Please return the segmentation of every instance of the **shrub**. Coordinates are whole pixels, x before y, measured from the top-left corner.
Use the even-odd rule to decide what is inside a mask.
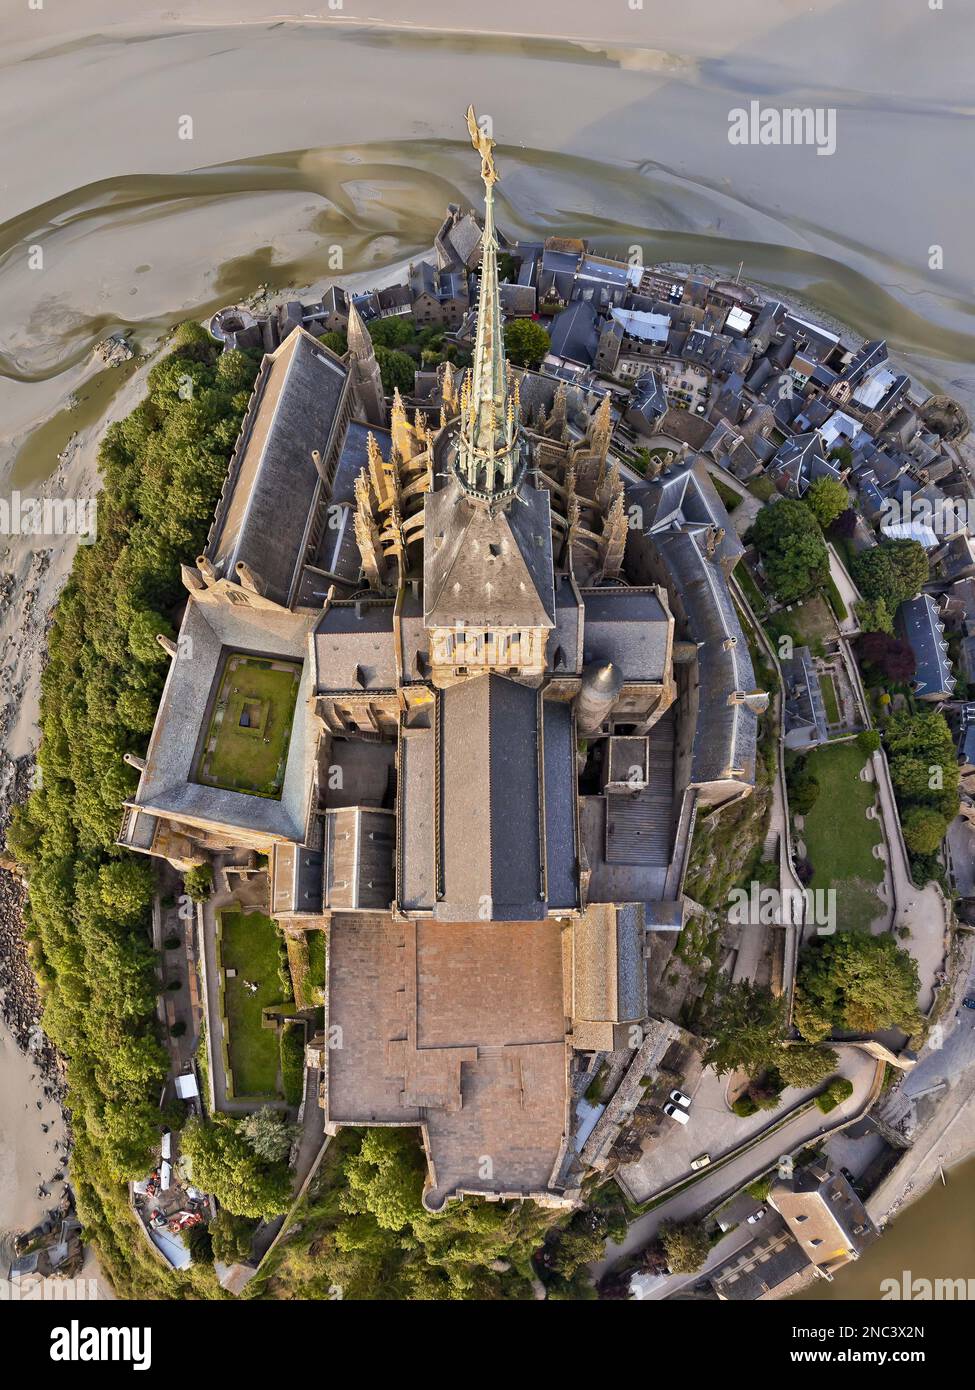
[[[917,805],[907,812],[903,820],[903,831],[905,843],[911,852],[920,856],[933,855],[938,849],[948,830],[949,820],[936,809]]]
[[[738,1116],[742,1118],[746,1118],[755,1114],[759,1108],[749,1094],[746,1093],[738,1098],[732,1105],[733,1112]]]
[[[876,729],[869,729],[861,731],[857,736],[856,743],[858,748],[866,759],[881,749],[881,736]]]
[[[821,529],[812,512],[801,502],[785,499],[761,508],[751,529],[750,536],[759,551],[767,578],[778,599],[784,603],[791,603],[803,597],[828,578],[829,570],[829,557]]]
[[[692,1273],[701,1267],[710,1252],[710,1242],[702,1222],[693,1219],[682,1223],[664,1222],[660,1229],[659,1238],[672,1273]]]
[[[848,609],[833,579],[829,576],[822,587],[837,621],[842,622],[848,617]]]
[[[814,775],[806,769],[805,759],[799,759],[790,769],[787,776],[787,785],[790,809],[794,814],[805,815],[809,813],[817,801],[820,791],[820,784]]]
[[[287,1023],[282,1028],[280,1036],[280,1049],[282,1076],[285,1098],[290,1106],[300,1105],[304,1093],[305,1077],[304,1030],[299,1024]]]
[[[829,1113],[853,1094],[853,1083],[845,1077],[836,1077],[816,1098],[816,1104],[823,1114]]]
[[[208,900],[213,888],[213,874],[212,867],[208,864],[196,866],[185,872],[183,878],[185,891],[194,902],[202,902]]]

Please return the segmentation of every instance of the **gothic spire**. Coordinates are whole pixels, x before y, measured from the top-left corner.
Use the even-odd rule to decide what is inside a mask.
[[[348,297],[348,314],[347,337],[348,348],[353,357],[368,360],[374,358],[374,351],[371,337],[358,309],[350,293]]]
[[[469,492],[489,500],[512,492],[517,482],[516,473],[519,449],[517,412],[509,402],[507,365],[505,361],[497,259],[498,244],[494,224],[494,185],[498,177],[492,151],[496,142],[480,129],[472,105],[466,114],[472,143],[482,156],[481,173],[485,188],[485,208],[476,339],[472,371],[463,393],[457,463],[459,478]]]

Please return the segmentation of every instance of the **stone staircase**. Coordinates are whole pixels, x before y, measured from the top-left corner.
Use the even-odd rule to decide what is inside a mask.
[[[675,730],[672,708],[654,726],[649,735],[649,776],[647,788],[634,795],[618,794],[607,797],[606,860],[610,863],[666,868],[670,862],[674,832],[674,752]]]

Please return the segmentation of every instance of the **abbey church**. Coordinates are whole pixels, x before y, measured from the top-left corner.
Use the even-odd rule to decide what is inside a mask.
[[[636,1047],[653,1013],[646,968],[648,934],[682,927],[684,874],[695,820],[702,810],[748,795],[755,783],[756,721],[764,706],[727,582],[742,549],[702,461],[687,451],[640,474],[613,454],[614,396],[506,362],[492,144],[469,114],[484,187],[473,364],[461,374],[444,363],[425,392],[387,398],[366,323],[349,296],[347,353],[339,357],[299,323],[264,358],[203,554],[184,570],[187,602],[166,683],[135,793],[127,804],[119,843],[184,868],[241,852],[268,855],[268,911],[290,931],[324,929],[328,944],[328,977],[321,1089],[327,1125],[418,1125],[428,1158],[424,1202],[432,1212],[462,1193],[571,1202],[570,1071],[574,1055]]]

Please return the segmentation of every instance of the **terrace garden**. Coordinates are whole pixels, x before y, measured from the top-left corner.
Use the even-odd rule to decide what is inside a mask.
[[[256,911],[225,910],[220,915],[220,958],[223,982],[223,1011],[226,1021],[228,1058],[235,1097],[277,1098],[280,1094],[279,1077],[280,1051],[276,1029],[262,1027],[262,1011],[281,1000],[282,986],[279,970],[280,953],[278,932],[271,919]]]
[[[869,929],[872,922],[884,912],[884,904],[875,891],[884,879],[884,864],[873,855],[873,847],[883,842],[879,823],[864,814],[875,801],[875,783],[860,781],[865,756],[855,743],[847,742],[818,747],[806,755],[806,770],[819,782],[819,794],[811,810],[805,816],[800,835],[814,873],[808,886],[813,890],[836,889],[837,924],[842,930]]]
[[[281,796],[301,668],[300,663],[236,653],[228,654],[202,751],[199,756],[194,780],[204,785],[276,799]]]

